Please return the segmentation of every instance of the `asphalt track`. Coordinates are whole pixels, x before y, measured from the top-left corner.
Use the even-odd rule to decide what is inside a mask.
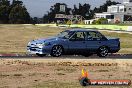
[[[10,55],[12,54],[6,54],[4,55],[0,55],[0,59],[132,59],[132,54],[110,54],[106,57],[104,58],[96,56],[98,55],[94,55],[87,57],[86,57],[79,55],[63,55],[60,57],[54,57],[50,56],[40,57],[33,55],[35,56],[28,55],[24,54],[26,55],[20,55],[16,54],[12,55],[14,54]]]

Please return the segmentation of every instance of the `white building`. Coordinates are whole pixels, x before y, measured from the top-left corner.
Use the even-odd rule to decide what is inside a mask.
[[[107,12],[100,13],[96,13],[95,15],[95,19],[102,18],[107,18],[109,23],[128,23],[126,22],[131,23],[132,21],[132,0],[123,0],[123,3],[121,4],[114,5],[110,6],[107,8]]]
[[[84,20],[84,24],[92,24],[95,19],[90,19],[92,20]]]

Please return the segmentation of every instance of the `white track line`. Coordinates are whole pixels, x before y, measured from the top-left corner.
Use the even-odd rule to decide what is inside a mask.
[[[99,31],[105,31],[110,32],[123,33],[132,34],[132,32],[124,31],[119,31],[107,30],[103,30],[99,29]]]

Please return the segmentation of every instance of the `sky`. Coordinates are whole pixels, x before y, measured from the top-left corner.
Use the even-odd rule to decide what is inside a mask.
[[[26,7],[28,11],[32,17],[43,17],[45,13],[46,14],[48,10],[49,12],[49,8],[56,3],[65,3],[69,6],[67,7],[73,8],[73,6],[74,4],[78,5],[78,3],[83,3],[81,4],[88,3],[90,4],[92,8],[95,7],[97,7],[103,4],[103,2],[104,4],[106,0],[20,0],[24,2],[23,3]],[[118,2],[122,3],[122,0],[112,0],[114,1],[118,1]]]

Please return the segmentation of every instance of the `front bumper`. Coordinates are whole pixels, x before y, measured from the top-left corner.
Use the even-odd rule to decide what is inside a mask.
[[[27,53],[30,54],[45,54],[41,51],[35,51],[27,50]]]
[[[51,47],[46,46],[42,48],[31,46],[27,46],[27,53],[30,54],[50,54],[51,50]]]
[[[42,49],[37,47],[33,47],[27,46],[27,53],[30,54],[44,54]]]

